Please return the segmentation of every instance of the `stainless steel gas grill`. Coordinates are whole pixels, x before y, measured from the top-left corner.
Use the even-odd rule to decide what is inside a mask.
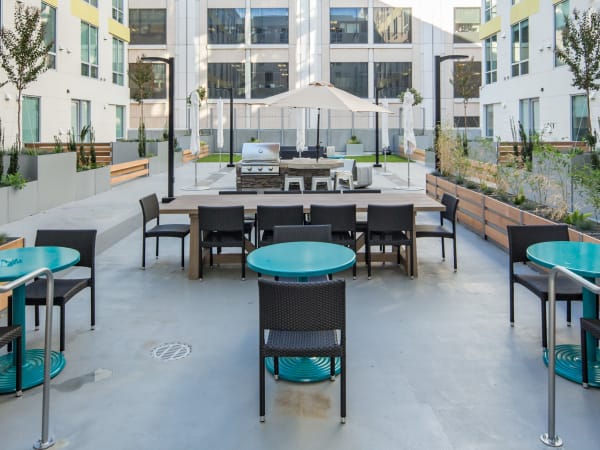
[[[279,175],[279,167],[280,159],[279,157],[280,143],[244,143],[242,149],[242,161],[240,162],[241,170],[240,172],[241,176],[262,175]]]

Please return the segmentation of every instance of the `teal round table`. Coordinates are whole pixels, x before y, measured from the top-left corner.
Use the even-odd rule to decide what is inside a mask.
[[[559,241],[557,242],[546,242],[534,244],[527,249],[527,255],[530,260],[543,267],[550,268],[560,265],[585,278],[592,282],[600,276],[600,244],[585,242]],[[581,383],[581,352],[580,345],[564,344],[555,346],[556,362],[555,367],[556,373],[570,380]],[[594,338],[587,335],[589,385],[600,388],[600,354],[597,349]],[[597,318],[596,294],[583,288],[583,307],[582,316],[588,318]],[[543,356],[546,365],[548,362],[548,355],[546,349]]]
[[[342,271],[353,266],[356,259],[356,254],[352,249],[336,244],[320,242],[309,242],[303,241],[274,244],[258,248],[250,253],[247,258],[247,263],[249,268],[259,273],[274,276],[298,278],[299,281],[306,281],[308,277],[325,275]],[[303,382],[312,382],[326,380],[330,378],[329,365],[329,358],[321,357],[288,357],[279,359],[279,377],[288,381]],[[274,369],[273,359],[268,357],[265,364],[268,370],[273,373]],[[340,374],[340,360],[336,358],[335,374]]]
[[[60,247],[27,247],[0,251],[0,281],[12,281],[42,268],[47,268],[53,272],[59,271],[72,266],[78,262],[80,257],[79,252],[73,249]],[[21,326],[22,332],[23,390],[42,384],[43,380],[44,349],[26,349],[25,285],[14,288],[12,295],[12,323]],[[15,379],[16,371],[14,366],[16,359],[16,355],[8,354],[0,357],[0,394],[15,391]],[[51,358],[51,377],[55,377],[64,367],[66,362],[62,353],[53,351]]]

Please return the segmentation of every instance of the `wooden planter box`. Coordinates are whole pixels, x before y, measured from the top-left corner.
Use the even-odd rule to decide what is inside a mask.
[[[9,237],[7,242],[0,244],[0,251],[5,250],[16,248],[20,248],[24,247],[24,238],[21,237],[17,238],[11,238]],[[4,310],[7,306],[8,298],[11,295],[11,291],[0,295],[0,310]]]

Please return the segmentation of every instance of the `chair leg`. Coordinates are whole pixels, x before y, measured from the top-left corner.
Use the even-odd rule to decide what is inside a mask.
[[[203,247],[200,246],[199,251],[199,279],[202,280],[203,276]]]
[[[454,235],[453,240],[453,254],[454,272],[458,271],[457,270],[457,255],[456,242],[456,238]]]
[[[91,287],[90,297],[91,309],[91,329],[94,330],[95,328],[95,287],[93,284]]]
[[[411,279],[415,278],[414,277],[414,264],[413,257],[412,244],[410,244],[410,245],[406,247],[407,259],[409,266],[409,271]]]
[[[341,365],[340,378],[340,393],[341,397],[340,401],[341,409],[341,423],[345,423],[346,419],[346,359],[344,353],[340,358]]]
[[[146,239],[147,238],[143,237],[142,244],[142,268],[145,268],[145,263],[146,245]]]
[[[445,260],[445,246],[444,239],[442,236],[441,241],[442,257],[443,260]]]
[[[335,357],[330,357],[330,380],[333,381],[335,380]]]
[[[35,305],[34,310],[34,320],[35,330],[39,330],[40,319],[39,310],[39,306],[37,305]]]
[[[279,358],[276,356],[273,357],[274,365],[274,377],[277,381],[279,378]]]
[[[15,346],[17,354],[16,357],[16,373],[15,371],[16,381],[15,386],[16,396],[18,397],[22,396],[22,363],[23,365],[22,356],[22,339],[20,335],[15,341]]]
[[[245,274],[246,258],[245,249],[243,244],[242,243],[241,250],[241,256],[242,262],[241,260],[242,268],[242,280],[245,280]]]
[[[541,303],[541,311],[542,333],[542,344],[544,349],[548,348],[547,347],[547,329],[546,308],[546,301],[543,300],[539,303]]]
[[[371,256],[370,247],[368,243],[367,244],[365,248],[365,256],[367,267],[368,275],[368,279],[371,279]]]
[[[259,359],[259,394],[260,398],[259,402],[260,404],[259,409],[259,413],[260,423],[265,421],[265,364],[264,356],[261,352]]]
[[[567,326],[571,327],[571,302],[570,300],[566,302],[567,304],[566,308],[567,310]]]
[[[185,238],[182,238],[181,241],[181,265],[182,271],[184,268],[184,244]]]
[[[65,328],[66,324],[65,317],[65,309],[66,309],[64,304],[63,303],[60,307],[60,353],[64,352],[65,348]]]
[[[509,276],[510,277],[509,282],[509,314],[510,326],[514,328],[514,283],[510,274]]]
[[[582,372],[582,386],[587,389],[589,385],[588,374],[587,346],[586,331],[582,326],[581,328],[581,350]]]
[[[159,238],[157,235],[156,239],[155,254],[156,259],[158,259],[159,255]]]

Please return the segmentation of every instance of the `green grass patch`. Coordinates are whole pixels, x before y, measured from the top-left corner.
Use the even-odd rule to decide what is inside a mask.
[[[217,154],[210,154],[204,157],[197,160],[200,163],[218,162],[222,162],[229,163],[229,153],[222,153],[221,155]],[[380,155],[379,160],[380,163],[386,162],[391,163],[403,163],[408,162],[406,158],[396,155],[388,155],[384,159],[384,155]],[[356,160],[357,162],[366,163],[375,163],[375,155],[363,155],[359,156],[349,156],[346,158]],[[233,158],[234,163],[242,160],[241,155],[234,153]]]
[[[229,163],[229,153],[215,154],[213,153],[201,158],[196,161],[202,163],[209,163],[216,162]],[[233,162],[239,162],[242,158],[240,154],[233,153]]]

